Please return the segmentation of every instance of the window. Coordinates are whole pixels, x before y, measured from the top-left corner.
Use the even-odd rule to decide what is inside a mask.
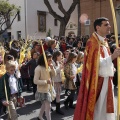
[[[57,21],[58,23],[57,19],[54,19],[54,25],[57,26],[58,26],[58,24]]]
[[[21,39],[21,31],[17,31],[17,36],[18,40]]]
[[[8,39],[10,42],[11,38],[11,32],[8,32]]]
[[[40,11],[37,12],[38,16],[38,31],[43,32],[47,31],[46,30],[46,12]]]
[[[18,21],[21,21],[21,18],[20,11],[18,11],[18,16],[17,17]]]

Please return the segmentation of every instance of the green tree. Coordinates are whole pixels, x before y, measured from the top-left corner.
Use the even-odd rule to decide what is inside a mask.
[[[4,33],[8,28],[10,28],[13,22],[17,16],[18,14],[18,10],[19,12],[20,8],[15,6],[14,4],[10,4],[8,1],[4,0],[0,0],[0,35]]]
[[[59,10],[63,13],[64,17],[63,17],[59,15],[53,10],[51,4],[50,6],[49,0],[44,0],[44,2],[48,9],[50,14],[56,19],[60,21],[60,25],[59,36],[64,36],[65,34],[65,32],[66,26],[70,18],[70,17],[76,6],[79,2],[81,0],[73,0],[73,2],[68,10],[66,11],[63,7],[61,0],[56,0],[56,1],[58,5]]]
[[[51,37],[51,29],[49,27],[49,29],[46,36],[49,37]]]

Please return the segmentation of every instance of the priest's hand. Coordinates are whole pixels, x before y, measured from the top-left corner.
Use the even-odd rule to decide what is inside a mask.
[[[117,58],[118,57],[120,57],[120,48],[116,48],[111,56],[112,61],[113,60]]]

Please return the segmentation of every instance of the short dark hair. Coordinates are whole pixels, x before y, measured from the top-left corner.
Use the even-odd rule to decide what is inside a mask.
[[[17,50],[17,49],[12,48],[9,52],[9,54],[13,56],[15,60],[21,56],[19,56],[20,52],[18,51]]]
[[[33,55],[36,54],[39,56],[41,54],[38,52],[34,52]]]
[[[38,45],[41,45],[36,41],[34,42],[33,43],[33,48]]]
[[[101,18],[97,18],[94,22],[94,30],[97,31],[96,26],[101,26],[102,25],[102,21],[108,21],[110,19],[103,17],[99,17]]]
[[[38,60],[38,65],[45,67],[45,63],[43,54],[41,54]],[[52,56],[49,52],[45,52],[46,58],[47,59],[52,58]]]
[[[77,56],[77,53],[73,52],[70,52],[66,63],[68,63],[72,62],[73,58],[77,58],[78,54]]]
[[[6,59],[7,57],[7,61],[12,60],[14,60],[14,56],[10,55],[7,55]]]

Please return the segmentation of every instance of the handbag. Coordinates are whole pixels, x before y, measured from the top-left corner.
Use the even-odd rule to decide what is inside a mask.
[[[17,101],[17,106],[20,107],[24,107],[25,105],[25,98],[21,97],[23,96],[18,96]]]
[[[53,85],[50,85],[50,93],[52,101],[54,101],[56,97],[56,92]]]

